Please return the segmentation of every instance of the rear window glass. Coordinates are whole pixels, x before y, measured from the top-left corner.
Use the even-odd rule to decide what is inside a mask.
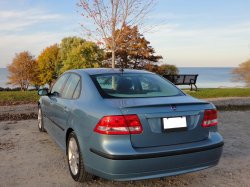
[[[146,74],[130,73],[119,73],[115,74],[92,75],[92,78],[97,88],[102,96],[106,98],[133,98],[138,97],[136,98],[158,97],[165,97],[183,95],[183,94],[180,90],[170,83],[165,79],[155,74],[145,73]]]

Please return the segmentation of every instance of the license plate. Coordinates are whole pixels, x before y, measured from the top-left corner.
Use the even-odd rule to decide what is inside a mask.
[[[184,115],[183,117],[179,117],[167,118],[163,118],[163,129],[167,131],[170,130],[170,131],[179,130],[183,130],[187,129],[187,125],[186,118]]]

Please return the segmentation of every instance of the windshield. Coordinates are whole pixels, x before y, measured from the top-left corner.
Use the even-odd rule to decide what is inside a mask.
[[[184,94],[180,90],[170,83],[165,79],[155,74],[145,73],[117,73],[115,74],[111,74],[91,75],[92,79],[101,95],[105,98],[139,98],[160,97],[179,96]]]

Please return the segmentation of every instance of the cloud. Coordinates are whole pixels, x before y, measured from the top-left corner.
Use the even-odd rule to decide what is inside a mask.
[[[79,35],[78,31],[80,27],[77,23],[72,22],[71,17],[64,14],[49,13],[45,10],[38,8],[32,8],[25,10],[2,10],[0,13],[0,67],[6,67],[6,65],[11,63],[12,59],[16,53],[27,50],[31,52],[35,56],[39,55],[42,50],[46,47],[55,43],[59,43],[63,37],[75,35]]]
[[[198,48],[201,46],[213,46],[214,44],[219,45],[230,45],[240,44],[244,43],[249,44],[250,40],[250,22],[243,22],[238,24],[230,25],[212,26],[205,28],[198,28],[184,27],[180,24],[167,24],[161,25],[153,29],[157,32],[147,33],[145,34],[149,41],[151,41],[156,46],[161,46],[165,45],[175,47],[178,45],[178,47],[188,47],[193,46]]]
[[[203,17],[207,15],[208,14],[202,13],[180,13],[182,14],[178,13],[178,14],[170,12],[153,12],[145,17],[148,19],[151,19],[155,21],[158,20],[164,20],[162,19],[167,20],[165,19],[170,20],[181,20],[195,18],[199,17]]]
[[[229,25],[211,26],[204,28],[190,28],[184,27],[180,24],[167,24],[159,26],[157,32],[145,34],[147,38],[155,49],[157,53],[163,55],[164,61],[170,63],[175,64],[178,66],[202,66],[203,64],[207,64],[207,66],[236,66],[243,61],[249,57],[250,26],[250,22],[243,22],[235,24]]]
[[[232,25],[224,26],[225,25],[220,26],[203,28],[184,28],[179,24],[169,24],[159,25],[157,29],[160,31],[158,32],[152,33],[151,36],[157,36],[160,38],[164,36],[171,37],[199,37],[201,36],[205,38],[218,37],[225,37],[234,35],[239,36],[241,35],[239,34],[246,34],[250,32],[250,22],[243,22],[245,23],[241,23]]]
[[[0,67],[4,67],[8,64],[10,64],[16,52],[17,53],[18,53],[22,51],[30,51],[32,55],[38,56],[44,48],[55,43],[60,43],[61,39],[68,36],[76,35],[73,31],[72,33],[66,32],[59,32],[55,33],[47,32],[37,32],[39,33],[27,34],[20,35],[16,34],[11,34],[3,36],[1,36],[0,41],[1,39],[0,46],[0,57],[1,55]]]
[[[17,10],[9,10],[1,11],[0,14],[0,33],[3,32],[9,32],[7,31],[13,32],[22,30],[40,23],[47,22],[55,21],[61,19],[63,19],[65,16],[58,14],[48,13],[45,11],[40,9],[34,8],[33,9],[29,9],[25,11]]]

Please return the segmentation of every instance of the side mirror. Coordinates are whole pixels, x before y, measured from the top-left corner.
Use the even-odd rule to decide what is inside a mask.
[[[49,95],[49,91],[48,88],[43,88],[38,90],[38,95],[41,96],[45,96]]]

